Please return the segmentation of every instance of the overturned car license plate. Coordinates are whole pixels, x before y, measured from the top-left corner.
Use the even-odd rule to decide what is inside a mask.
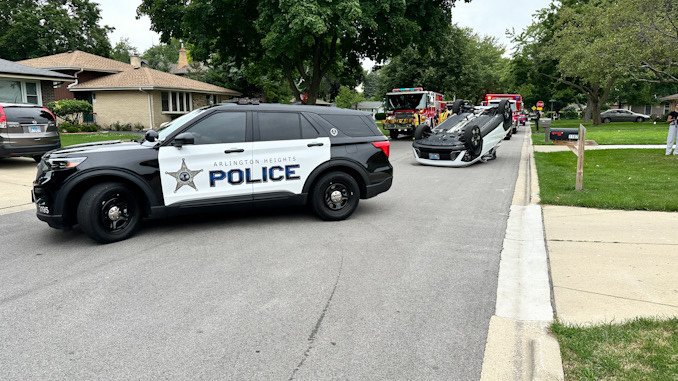
[[[439,160],[440,158],[440,154],[438,153],[429,153],[429,159],[434,160]]]

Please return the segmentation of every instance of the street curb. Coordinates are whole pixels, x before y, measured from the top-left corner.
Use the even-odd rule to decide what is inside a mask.
[[[488,333],[482,371],[480,380],[564,380],[564,374],[558,341],[547,331],[554,317],[552,289],[542,210],[539,204],[539,187],[529,129],[525,129],[518,176],[509,215],[501,256],[497,287],[497,303]]]

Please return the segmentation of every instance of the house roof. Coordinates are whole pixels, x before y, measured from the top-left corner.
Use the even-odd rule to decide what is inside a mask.
[[[678,100],[678,93],[676,94],[671,95],[664,97],[658,99],[661,101],[665,101]]]
[[[175,90],[237,96],[242,95],[239,92],[221,87],[163,72],[145,67],[141,67],[102,77],[95,79],[70,87],[70,91],[88,91],[127,90]]]
[[[6,74],[7,75],[21,77],[34,77],[37,79],[42,79],[56,81],[73,81],[74,77],[64,74],[44,69],[28,66],[18,63],[2,59],[0,59],[0,75]]]
[[[358,108],[374,109],[378,109],[382,107],[383,107],[383,103],[379,101],[362,101],[364,102],[359,102],[357,105]]]
[[[54,70],[78,70],[85,69],[93,71],[116,73],[127,70],[132,69],[132,65],[122,62],[92,54],[77,50],[58,54],[20,61],[19,63],[29,66]]]

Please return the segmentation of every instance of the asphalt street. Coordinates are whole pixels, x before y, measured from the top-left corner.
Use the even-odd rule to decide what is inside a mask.
[[[52,229],[28,211],[0,215],[3,244],[0,253],[0,380],[290,380],[346,379],[375,380],[479,380],[490,319],[494,315],[500,254],[517,174],[524,129],[511,140],[502,143],[496,160],[463,168],[424,167],[414,162],[409,139],[392,141],[390,158],[396,172],[391,190],[372,199],[361,201],[355,214],[343,222],[323,222],[303,208],[270,210],[223,215],[195,216],[147,222],[136,236],[126,241],[105,245],[96,244],[77,230],[65,232]]]

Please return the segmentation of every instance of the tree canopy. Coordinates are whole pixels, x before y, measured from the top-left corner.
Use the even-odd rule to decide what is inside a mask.
[[[137,14],[150,16],[153,30],[161,33],[162,40],[166,42],[173,37],[192,41],[194,59],[205,60],[214,54],[224,60],[234,60],[236,64],[253,63],[266,69],[281,71],[296,98],[301,99],[301,93],[307,93],[307,103],[314,104],[324,78],[332,71],[337,77],[348,71],[359,72],[361,58],[368,57],[376,61],[384,61],[414,43],[421,46],[436,46],[439,34],[449,27],[454,0],[353,0],[330,2],[311,0],[225,0],[216,2],[208,0],[143,0]]]
[[[89,0],[2,0],[0,4],[0,52],[2,58],[14,61],[45,56],[73,50],[80,50],[106,57],[110,55],[111,45],[106,35],[114,28],[98,25],[101,18],[99,5]]]

